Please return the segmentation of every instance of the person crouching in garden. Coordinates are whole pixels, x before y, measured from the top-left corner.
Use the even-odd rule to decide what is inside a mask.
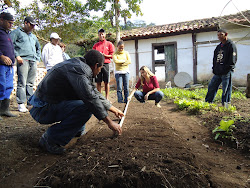
[[[50,70],[39,84],[37,89],[34,94],[29,100],[30,104],[33,106],[30,111],[31,116],[38,122],[41,124],[52,124],[42,136],[39,142],[41,148],[53,154],[63,154],[65,150],[64,146],[68,144],[72,138],[80,136],[84,134],[85,125],[93,114],[98,120],[103,120],[113,132],[115,134],[121,135],[122,131],[120,125],[109,117],[107,110],[113,113],[119,118],[125,115],[123,112],[111,105],[109,101],[97,90],[93,83],[93,78],[100,72],[104,62],[104,57],[98,50],[91,50],[83,57],[77,57],[57,64],[50,69]]]
[[[115,75],[117,86],[117,92],[118,102],[121,103],[127,103],[129,94],[129,64],[131,64],[131,61],[129,53],[126,51],[124,51],[124,42],[121,40],[120,40],[117,45],[117,50],[113,55],[113,60],[115,64]],[[123,97],[122,90],[122,86],[124,90],[124,99]]]
[[[158,81],[155,75],[150,71],[148,67],[144,66],[143,65],[140,69],[140,77],[135,87],[131,93],[128,99],[129,100],[131,100],[132,96],[134,95],[136,99],[142,103],[143,103],[147,100],[155,100],[155,105],[160,108],[161,108],[160,104],[159,103],[162,99],[164,95],[162,91],[160,91],[160,89]],[[143,91],[138,91],[138,89],[142,84]]]

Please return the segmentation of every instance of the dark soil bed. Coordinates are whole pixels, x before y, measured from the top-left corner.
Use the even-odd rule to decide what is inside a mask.
[[[4,118],[0,123],[0,187],[43,187],[64,188],[95,187],[111,188],[123,187],[129,188],[134,187],[139,188],[182,187],[206,187],[241,188],[250,186],[249,177],[249,125],[250,99],[242,101],[232,101],[238,110],[234,117],[240,114],[241,118],[235,118],[236,129],[234,134],[238,141],[238,147],[232,142],[214,141],[212,131],[224,116],[233,116],[229,114],[216,114],[211,112],[199,115],[189,115],[185,112],[178,111],[174,104],[162,101],[162,108],[157,108],[151,100],[142,105],[133,99],[129,105],[128,112],[123,125],[123,134],[118,137],[113,137],[112,132],[103,122],[99,122],[93,116],[87,125],[87,134],[77,139],[73,139],[67,147],[67,152],[64,156],[51,155],[41,150],[38,146],[38,140],[48,126],[40,125],[33,120],[28,113],[25,114],[13,111],[20,116],[16,118]],[[122,110],[124,106],[116,102],[116,94],[112,92],[111,99],[114,105]],[[12,109],[16,109],[15,101],[12,101]],[[111,119],[119,120],[110,113]]]

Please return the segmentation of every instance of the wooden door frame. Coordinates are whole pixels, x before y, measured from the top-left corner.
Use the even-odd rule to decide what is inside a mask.
[[[152,43],[152,71],[155,75],[155,65],[154,58],[155,60],[154,51],[155,47],[159,46],[174,45],[175,53],[175,57],[174,59],[175,63],[174,61],[175,65],[175,72],[178,73],[178,69],[177,58],[177,42],[168,42],[164,43]],[[165,69],[166,67],[166,62],[165,64]]]

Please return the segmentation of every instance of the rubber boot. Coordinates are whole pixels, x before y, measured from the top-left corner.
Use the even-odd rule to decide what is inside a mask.
[[[14,117],[18,116],[13,114],[9,111],[10,99],[4,99],[3,101],[2,99],[0,111],[0,115],[6,116],[9,117]]]

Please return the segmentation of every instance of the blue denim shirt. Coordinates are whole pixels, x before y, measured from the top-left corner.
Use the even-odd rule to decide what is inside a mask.
[[[26,33],[21,27],[18,28],[10,33],[11,38],[14,45],[15,57],[19,56],[23,58],[24,59],[34,61],[40,61],[41,53],[41,48],[39,42],[37,38],[34,34],[30,33]]]

